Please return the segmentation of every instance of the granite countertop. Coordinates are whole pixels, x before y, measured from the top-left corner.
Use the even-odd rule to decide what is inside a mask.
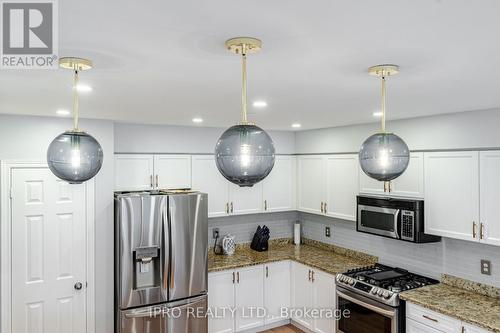
[[[208,265],[208,272],[220,271],[286,260],[292,260],[317,269],[333,275],[346,271],[353,268],[361,267],[373,264],[378,260],[376,257],[334,246],[307,240],[303,244],[296,246],[287,241],[275,242],[270,243],[268,251],[262,252],[258,252],[250,249],[248,245],[242,245],[237,247],[235,254],[231,255],[215,255],[212,248],[209,252]]]
[[[500,332],[500,298],[490,296],[495,296],[494,287],[484,286],[490,290],[478,290],[477,285],[469,282],[455,283],[462,279],[454,278],[455,281],[451,281],[449,276],[443,276],[443,283],[419,288],[412,290],[400,293],[400,298],[407,301],[446,315],[457,318],[465,322],[496,332]]]

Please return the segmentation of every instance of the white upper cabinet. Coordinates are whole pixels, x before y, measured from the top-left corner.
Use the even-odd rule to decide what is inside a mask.
[[[358,193],[359,183],[359,163],[357,154],[351,154],[347,155],[331,155],[326,157],[326,192],[325,209],[327,215],[337,218],[354,221],[356,220],[356,197]]]
[[[359,192],[366,194],[383,195],[399,197],[403,197],[424,198],[424,160],[422,152],[410,153],[410,161],[408,166],[404,173],[399,177],[391,182],[391,192],[384,192],[384,183],[371,178],[364,173],[361,168],[359,168],[360,178],[360,183]]]
[[[269,175],[262,181],[263,191],[263,208],[265,212],[287,211],[295,209],[296,175],[296,158],[292,156],[276,156],[274,167]]]
[[[154,169],[154,160],[153,155],[139,154],[119,154],[114,157],[115,179],[115,190],[120,191],[131,191],[152,189],[154,185],[153,181]]]
[[[216,166],[214,156],[212,155],[199,155],[195,156],[192,156],[192,186],[194,190],[200,191],[208,194],[208,216],[211,217],[226,216],[229,212],[229,188],[230,184],[220,173]]]
[[[496,245],[500,245],[500,217],[498,213],[497,206],[499,204],[500,192],[500,151],[485,151],[480,153],[480,223],[478,232],[480,241],[489,244]]]
[[[426,199],[425,204],[425,232],[430,234],[467,240],[473,240],[478,236],[479,228],[479,153],[472,151],[464,152],[432,152],[424,154],[425,184]]]
[[[262,203],[262,181],[250,187],[240,187],[234,184],[230,184],[229,193],[229,209],[231,214],[251,214],[258,213],[262,212],[263,208]]]
[[[191,188],[191,155],[155,155],[154,158],[155,180],[155,187],[161,189],[186,189]]]
[[[325,167],[325,161],[323,156],[313,155],[315,156],[298,156],[298,209],[302,211],[319,214],[323,214],[323,207],[325,199],[325,186],[326,182]]]

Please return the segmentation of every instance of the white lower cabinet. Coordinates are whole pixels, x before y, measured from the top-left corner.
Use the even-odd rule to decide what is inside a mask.
[[[291,302],[291,295],[290,297],[291,288],[290,281],[291,279],[290,272],[291,274],[290,261],[284,261],[275,263],[267,264],[264,267],[264,307],[267,311],[267,315],[265,319],[265,324],[268,325],[282,320],[289,319],[286,317],[282,317],[281,310],[282,308],[289,309]]]
[[[298,263],[292,262],[292,306],[295,310],[308,309],[335,309],[335,277]],[[320,316],[317,318],[311,318],[307,316],[299,316],[300,312],[296,311],[292,319],[294,321],[305,328],[318,333],[335,333],[335,319],[331,318],[325,318]]]
[[[234,332],[234,319],[229,311],[234,307],[235,296],[234,279],[234,271],[223,271],[221,272],[214,272],[209,274],[208,279],[208,305],[212,314],[208,319],[210,333],[229,333]]]
[[[467,323],[463,322],[458,319],[447,316],[411,303],[406,303],[406,329],[407,333],[484,333],[488,333],[489,331]]]
[[[264,304],[263,295],[264,286],[263,283],[263,266],[259,265],[240,269],[236,271],[235,292],[235,304],[236,308],[235,327],[235,331],[237,332],[260,327],[264,325],[264,318],[259,316],[258,317],[257,309],[262,309]]]

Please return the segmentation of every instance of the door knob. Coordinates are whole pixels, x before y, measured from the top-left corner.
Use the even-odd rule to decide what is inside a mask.
[[[78,283],[75,283],[74,288],[76,290],[81,290],[83,286],[84,285],[80,282],[76,282]]]

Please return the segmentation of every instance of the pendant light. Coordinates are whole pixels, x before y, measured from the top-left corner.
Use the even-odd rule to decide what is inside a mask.
[[[359,159],[362,170],[370,177],[380,181],[384,181],[384,191],[390,190],[390,181],[400,176],[406,169],[409,163],[410,154],[407,144],[398,136],[392,133],[387,132],[385,127],[386,115],[386,77],[394,75],[399,72],[399,67],[395,65],[379,65],[369,68],[369,75],[381,77],[381,110],[382,114],[381,125],[381,132],[374,134],[364,141],[359,152]]]
[[[79,114],[78,87],[79,72],[85,70],[92,68],[92,63],[90,60],[72,57],[60,58],[59,64],[61,68],[72,70],[74,74],[73,91],[73,129],[66,131],[55,138],[51,143],[47,152],[47,160],[50,170],[59,178],[72,184],[79,184],[92,178],[98,173],[102,165],[103,159],[103,152],[101,146],[95,138],[78,128]]]
[[[250,187],[262,180],[270,173],[274,165],[275,157],[275,150],[273,142],[269,135],[263,129],[247,121],[247,90],[246,67],[246,54],[258,52],[261,48],[261,41],[257,39],[248,37],[240,37],[228,40],[225,44],[228,50],[236,54],[241,54],[242,58],[242,121],[241,123],[231,127],[224,132],[218,141],[215,148],[215,159],[217,167],[221,174],[229,181],[241,187]]]

